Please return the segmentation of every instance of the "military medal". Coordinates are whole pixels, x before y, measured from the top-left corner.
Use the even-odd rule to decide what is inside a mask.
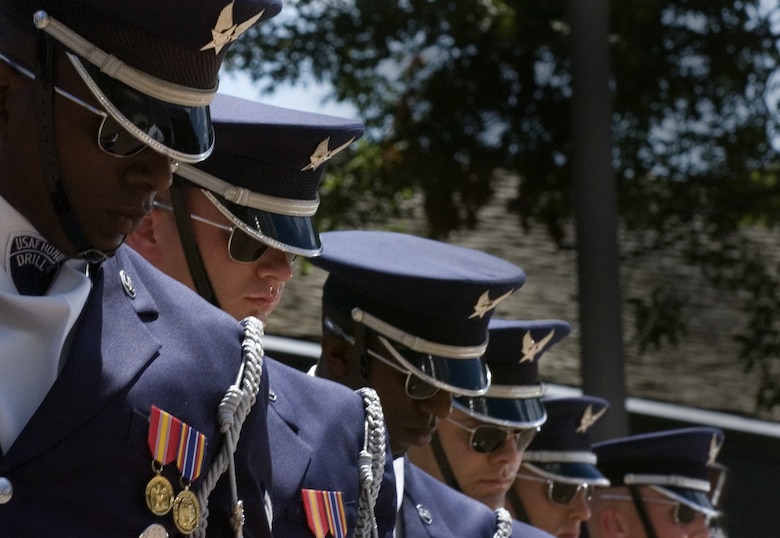
[[[197,528],[200,518],[200,508],[198,500],[195,494],[187,487],[177,495],[173,503],[173,518],[177,528],[184,534],[190,534]]]
[[[176,527],[184,534],[190,534],[196,529],[200,521],[201,509],[196,495],[189,489],[192,482],[200,475],[205,454],[206,436],[186,424],[182,423],[177,455],[176,459],[177,465],[181,473],[181,478],[184,489],[178,494],[173,502],[173,517]]]
[[[147,506],[154,515],[164,515],[170,511],[173,504],[174,497],[172,484],[164,477],[160,473],[155,476],[147,484],[145,493]]]
[[[152,513],[159,516],[167,514],[171,509],[174,503],[174,491],[170,481],[161,474],[163,467],[176,458],[182,424],[180,420],[152,405],[147,442],[153,457],[152,468],[156,475],[146,485],[145,496],[147,506]]]

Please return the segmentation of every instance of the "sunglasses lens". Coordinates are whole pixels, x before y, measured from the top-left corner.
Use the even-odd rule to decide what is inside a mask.
[[[697,516],[700,512],[694,509],[687,505],[680,503],[678,503],[675,508],[675,521],[680,524],[685,525],[689,524],[694,521]]]
[[[411,372],[408,376],[406,383],[406,392],[409,397],[415,399],[426,399],[435,395],[439,389],[413,374]]]
[[[499,449],[506,440],[509,434],[507,430],[491,426],[481,426],[476,427],[473,432],[471,438],[471,446],[476,452],[485,453],[491,453]]]
[[[68,56],[81,77],[91,86],[93,93],[102,94],[99,98],[112,104],[118,113],[132,123],[132,130],[144,134],[156,142],[153,149],[175,159],[182,154],[202,159],[213,146],[214,140],[208,107],[180,105],[157,99],[133,88],[101,71],[101,68],[70,53]],[[114,141],[112,146],[111,141],[112,135],[119,135],[117,130],[107,125],[106,132],[101,134],[100,143],[107,151],[116,155],[127,156],[132,154],[131,147],[139,142],[128,144],[127,139]]]
[[[135,155],[144,149],[146,145],[135,137],[112,118],[110,116],[105,118],[101,124],[98,134],[98,141],[102,150],[110,154],[124,157]]]
[[[252,262],[258,259],[265,253],[269,247],[238,228],[235,228],[231,235],[228,246],[231,258],[236,261],[245,263]]]
[[[552,482],[549,489],[549,494],[551,502],[558,504],[567,504],[572,502],[582,487],[580,484],[573,484],[558,482]]]
[[[528,428],[526,429],[522,429],[517,431],[515,435],[517,436],[517,442],[516,446],[518,451],[523,451],[528,447],[535,437],[537,432],[537,428]]]
[[[419,400],[431,398],[439,391],[439,388],[431,384],[421,377],[414,373],[414,370],[405,365],[404,360],[416,365],[423,373],[434,376],[426,369],[424,364],[420,364],[416,361],[410,360],[409,355],[414,354],[403,345],[392,343],[386,338],[379,336],[379,340],[384,348],[395,358],[395,361],[390,361],[379,356],[381,360],[390,364],[396,369],[407,374],[405,385],[406,395],[411,398]]]

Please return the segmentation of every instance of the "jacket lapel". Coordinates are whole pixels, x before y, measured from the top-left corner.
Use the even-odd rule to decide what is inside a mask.
[[[281,391],[276,396],[277,400],[270,403],[268,409],[268,420],[273,469],[273,501],[296,499],[301,498],[301,488],[306,485],[302,483],[311,460],[312,447],[298,436],[298,426],[295,413],[287,406]],[[284,520],[285,516],[283,512],[288,506],[274,502],[275,513],[274,519]],[[274,370],[272,366],[269,373],[269,380],[273,386]],[[269,360],[267,364],[273,364]]]
[[[101,410],[114,395],[132,382],[138,371],[145,367],[160,349],[160,344],[145,327],[140,315],[144,313],[147,320],[156,310],[153,299],[143,286],[130,261],[120,250],[118,254],[104,263],[94,280],[93,289],[72,338],[70,351],[60,374],[41,405],[4,458],[3,465],[9,467],[33,458],[56,444]],[[125,292],[128,276],[135,291],[134,299]],[[123,269],[125,277],[119,274]]]
[[[435,536],[438,528],[437,518],[431,513],[431,509],[435,509],[435,500],[430,496],[425,484],[418,480],[416,472],[412,468],[407,454],[404,458],[404,486],[403,499],[401,508],[404,534],[404,538],[418,538]]]

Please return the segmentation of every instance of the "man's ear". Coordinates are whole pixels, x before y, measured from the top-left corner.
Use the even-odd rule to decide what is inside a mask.
[[[351,370],[354,365],[353,350],[353,346],[340,337],[326,334],[322,336],[321,341],[322,354],[321,360],[324,364],[323,371],[329,379],[346,384],[346,379],[349,375]]]
[[[155,230],[155,225],[154,210],[144,217],[140,226],[136,231],[126,237],[126,243],[153,264],[159,263],[162,255],[161,245],[157,238]]]

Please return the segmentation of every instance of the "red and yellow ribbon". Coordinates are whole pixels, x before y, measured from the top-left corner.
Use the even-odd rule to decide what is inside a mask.
[[[162,465],[166,465],[176,458],[179,446],[180,438],[180,432],[182,425],[180,420],[168,413],[155,406],[151,406],[150,423],[147,441],[154,460]]]

